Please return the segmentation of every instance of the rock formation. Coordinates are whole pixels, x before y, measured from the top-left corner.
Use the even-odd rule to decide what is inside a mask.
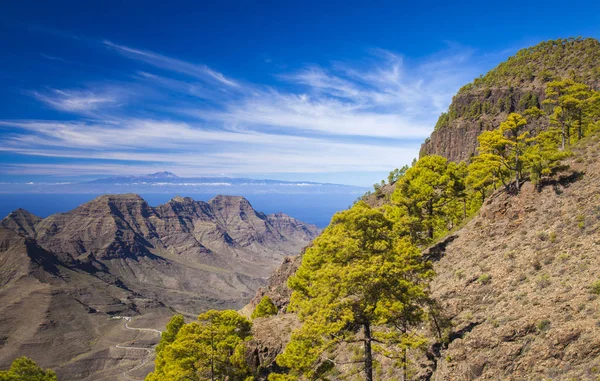
[[[55,368],[61,380],[80,380],[113,379],[116,374],[136,365],[137,356],[113,345],[128,340],[154,340],[156,335],[144,338],[142,332],[124,332],[122,321],[109,318],[116,316],[135,316],[149,328],[161,329],[175,311],[193,317],[210,308],[239,308],[246,303],[286,256],[296,254],[319,233],[319,229],[282,214],[268,215],[255,211],[247,200],[241,197],[218,196],[208,202],[195,201],[190,198],[177,197],[153,209],[137,194],[101,196],[67,213],[56,214],[42,219],[20,208],[0,221],[0,367],[7,367],[16,356],[27,355],[43,366]]]

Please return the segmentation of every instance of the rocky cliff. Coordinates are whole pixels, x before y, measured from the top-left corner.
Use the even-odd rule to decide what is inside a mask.
[[[61,380],[85,380],[114,379],[120,373],[137,365],[143,352],[116,348],[115,345],[130,340],[156,340],[156,334],[122,329],[122,321],[109,319],[116,316],[137,317],[136,321],[147,328],[161,329],[175,311],[194,317],[208,308],[239,308],[250,299],[286,256],[297,254],[319,233],[319,229],[282,214],[268,215],[255,211],[247,200],[241,197],[219,196],[206,203],[179,196],[153,209],[137,194],[101,196],[67,213],[56,214],[42,219],[19,208],[0,221],[0,367],[5,367],[17,356],[26,355],[32,357],[42,366],[55,368]]]
[[[544,42],[533,47],[523,49],[489,72],[460,89],[453,99],[447,112],[441,115],[432,134],[421,146],[420,156],[437,154],[454,161],[468,160],[475,151],[478,145],[477,138],[481,132],[497,128],[510,112],[522,112],[531,107],[542,107],[546,82],[563,78],[571,78],[587,84],[595,89],[600,89],[600,43],[597,39],[567,39]],[[539,130],[548,127],[548,119],[543,117],[537,120],[530,120],[529,126],[530,130]]]

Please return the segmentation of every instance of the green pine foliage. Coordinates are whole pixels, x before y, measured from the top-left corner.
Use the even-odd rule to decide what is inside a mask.
[[[253,379],[253,375],[245,360],[246,344],[251,338],[251,322],[233,310],[227,310],[221,311],[211,310],[199,316],[196,322],[180,325],[181,319],[176,316],[171,321],[166,332],[175,333],[175,339],[166,339],[155,361],[155,370],[146,377],[147,381],[192,380],[190,381],[212,380],[249,381]]]
[[[453,175],[456,166],[453,162],[451,166],[446,159],[440,156],[424,156],[412,167],[406,173],[396,185],[396,188],[391,198],[393,204],[400,208],[395,213],[398,228],[405,231],[411,238],[414,243],[419,245],[427,243],[440,236],[448,222],[449,207],[448,203],[452,197]]]
[[[592,128],[593,125],[598,122],[600,115],[600,92],[594,91],[588,86],[584,84],[576,82],[570,79],[548,82],[545,92],[547,98],[542,102],[547,111],[550,115],[550,126],[560,131],[561,139],[561,148],[564,149],[575,141],[581,140]]]
[[[181,328],[185,323],[183,315],[175,315],[170,321],[167,325],[166,331],[161,334],[161,339],[159,343],[156,348],[157,353],[161,352],[164,348],[175,341],[176,336]]]
[[[395,360],[397,366],[408,369],[407,350],[424,347],[426,341],[411,329],[426,319],[426,307],[429,301],[428,282],[433,275],[431,263],[422,259],[420,251],[409,239],[394,228],[394,222],[381,210],[372,208],[363,202],[358,202],[350,209],[336,214],[331,223],[304,254],[302,264],[294,276],[287,282],[293,292],[289,309],[297,312],[303,326],[292,334],[292,338],[285,350],[277,359],[278,365],[290,369],[292,377],[306,376],[311,379],[325,379],[329,373],[343,371],[336,363],[337,349],[344,344],[346,349],[355,348],[359,355],[356,361],[366,373],[365,380],[373,380],[373,370],[381,355]]]
[[[277,315],[278,311],[277,307],[275,305],[272,300],[269,296],[265,295],[256,307],[251,315],[251,319],[270,316]]]
[[[51,370],[45,370],[40,367],[32,360],[26,357],[22,357],[14,360],[9,370],[3,371],[0,370],[0,381],[56,381],[58,380],[55,373]]]
[[[525,130],[528,120],[519,114],[513,113],[508,116],[506,121],[502,123],[498,129],[482,133],[478,138],[480,144],[478,149],[479,155],[474,157],[468,168],[467,184],[474,192],[478,192],[483,200],[490,189],[494,189],[499,185],[503,185],[508,192],[518,193],[523,179],[531,179],[540,189],[542,180],[561,168],[561,161],[572,154],[560,148],[556,130],[551,130],[538,134],[535,138],[530,138],[529,132]]]
[[[388,176],[388,184],[392,185],[396,183],[399,179],[403,177],[409,168],[409,167],[410,166],[406,165],[400,168],[397,168],[390,172]]]

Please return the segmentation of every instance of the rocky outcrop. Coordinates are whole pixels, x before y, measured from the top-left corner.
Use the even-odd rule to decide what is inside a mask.
[[[0,367],[6,366],[18,355],[30,356],[43,366],[55,368],[61,380],[93,380],[101,378],[100,374],[115,380],[119,373],[118,366],[128,367],[132,362],[122,358],[124,351],[115,351],[114,345],[123,341],[121,322],[109,320],[111,316],[137,316],[145,321],[149,328],[162,329],[167,320],[175,311],[193,317],[210,308],[239,308],[249,300],[287,256],[299,253],[319,232],[317,228],[282,214],[268,216],[254,210],[248,201],[241,197],[219,196],[207,202],[177,197],[155,208],[150,206],[137,194],[101,196],[67,213],[56,214],[42,219],[20,209],[0,221]]]
[[[248,317],[250,317],[253,311],[264,296],[269,296],[273,302],[277,307],[279,311],[285,312],[290,300],[291,294],[292,292],[287,285],[288,278],[294,275],[301,263],[302,257],[303,256],[299,255],[294,257],[287,257],[281,265],[269,279],[268,284],[264,287],[259,288],[255,296],[250,301],[240,312]]]
[[[483,131],[496,129],[505,120],[509,113],[514,112],[523,113],[529,105],[524,99],[529,99],[533,94],[537,100],[535,105],[541,108],[541,103],[544,99],[544,92],[545,84],[536,82],[525,87],[513,88],[506,88],[474,89],[458,93],[452,100],[451,109],[468,110],[474,106],[487,103],[496,104],[508,100],[506,108],[501,111],[490,110],[475,117],[460,116],[432,132],[431,136],[421,145],[420,156],[431,155],[439,155],[456,162],[467,161],[475,154],[478,146],[477,138]],[[548,127],[548,119],[543,117],[538,119],[530,119],[528,127],[532,134]]]
[[[268,222],[288,238],[300,242],[312,241],[313,237],[319,234],[320,230],[314,225],[308,225],[294,218],[282,213],[273,214],[267,215]]]
[[[522,112],[531,107],[546,108],[542,105],[545,95],[546,82],[564,78],[570,78],[588,85],[594,89],[600,89],[600,41],[589,38],[587,39],[567,39],[543,42],[535,46],[521,50],[486,74],[460,89],[453,99],[447,112],[441,115],[432,134],[421,146],[420,156],[431,155],[440,155],[452,161],[467,161],[476,151],[478,144],[477,138],[483,131],[497,128],[510,112]],[[544,116],[538,119],[529,118],[529,129],[534,132],[547,128],[549,124],[548,118]]]

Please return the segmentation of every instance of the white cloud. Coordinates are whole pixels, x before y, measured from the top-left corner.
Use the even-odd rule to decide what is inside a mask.
[[[215,174],[364,172],[387,171],[409,162],[418,155],[419,141],[429,134],[440,112],[444,111],[458,88],[479,73],[472,50],[457,47],[417,62],[408,62],[399,55],[383,50],[376,50],[359,62],[337,62],[330,65],[307,65],[303,70],[274,74],[279,83],[268,85],[234,80],[204,65],[103,41],[105,46],[130,59],[154,66],[159,74],[139,68],[127,81],[115,82],[111,79],[84,89],[51,89],[32,93],[35,98],[55,109],[84,116],[70,121],[44,120],[26,120],[0,121],[0,127],[10,128],[11,133],[0,134],[0,150],[31,156],[60,158],[73,161],[68,164],[16,164],[10,171],[22,170],[32,174],[85,174],[121,174],[168,170],[184,175]],[[6,166],[0,173],[9,173]],[[82,165],[81,160],[92,161]]]
[[[126,120],[117,124],[25,122],[0,122],[4,126],[18,127],[27,131],[36,130],[36,135],[24,133],[5,139],[0,151],[36,156],[107,161],[107,167],[113,165],[109,161],[128,161],[133,167],[156,168],[156,162],[178,173],[194,172],[195,174],[248,173],[315,172],[344,171],[350,168],[359,171],[384,171],[397,163],[412,160],[414,149],[400,146],[356,143],[343,143],[322,139],[252,132],[214,131],[206,130],[183,123],[175,123],[150,120]],[[46,173],[48,165],[40,166],[41,173]],[[35,171],[35,166],[31,166],[28,171]],[[95,162],[90,168],[99,168]],[[129,173],[123,166],[123,173]],[[63,168],[62,164],[56,168]]]
[[[51,89],[43,93],[35,91],[30,93],[38,100],[55,109],[68,112],[77,113],[85,113],[96,110],[101,108],[118,106],[119,98],[117,94],[108,92],[95,93],[90,91],[82,90],[71,90]]]
[[[116,44],[105,40],[103,44],[121,53],[130,58],[140,60],[154,66],[167,70],[181,73],[193,77],[201,79],[211,79],[224,85],[231,87],[239,87],[239,83],[227,78],[222,74],[204,65],[195,64],[181,60],[169,57],[152,52],[135,49],[125,46]]]

